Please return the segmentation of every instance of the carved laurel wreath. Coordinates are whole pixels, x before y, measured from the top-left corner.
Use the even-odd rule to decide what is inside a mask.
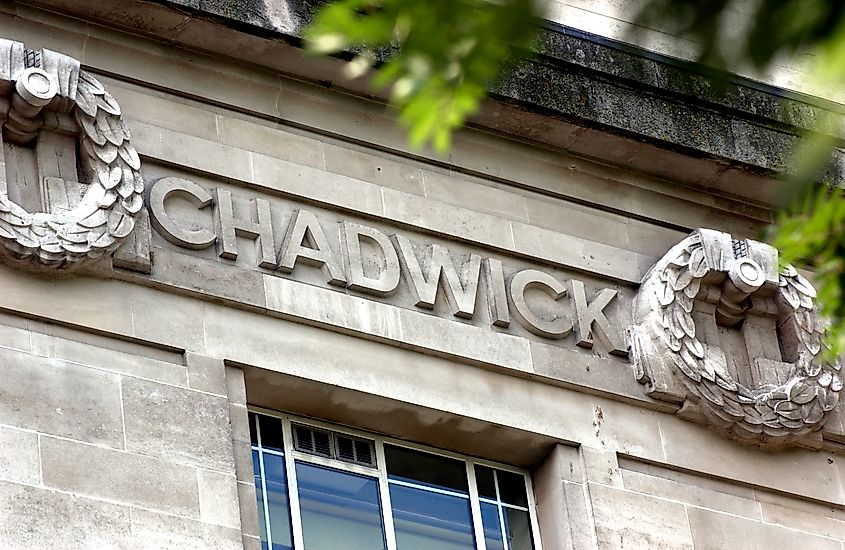
[[[135,216],[143,206],[143,182],[138,154],[130,142],[130,134],[117,102],[96,78],[80,69],[74,99],[71,114],[79,129],[80,160],[84,173],[91,175],[93,179],[80,203],[69,212],[54,213],[31,213],[9,199],[7,193],[0,191],[0,243],[13,258],[38,266],[64,269],[74,266],[86,259],[94,259],[114,250],[133,229]]]
[[[823,327],[814,309],[813,298],[817,295],[812,285],[789,265],[779,275],[776,302],[781,323],[790,322],[797,338],[797,356],[787,381],[783,384],[749,388],[735,380],[720,361],[715,361],[698,336],[692,314],[694,301],[702,287],[702,280],[716,268],[708,264],[700,233],[696,232],[673,248],[653,269],[644,286],[652,287],[647,293],[654,330],[671,353],[665,354],[671,357],[686,387],[700,397],[706,412],[722,420],[722,425],[751,437],[760,436],[788,437],[799,436],[820,428],[825,413],[836,407],[843,384],[838,365],[818,362]]]

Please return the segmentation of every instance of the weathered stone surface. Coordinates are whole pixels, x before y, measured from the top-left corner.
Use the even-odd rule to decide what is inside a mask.
[[[179,515],[196,517],[200,515],[196,473],[192,468],[124,451],[116,451],[72,441],[47,437],[41,437],[41,448],[43,479],[45,486],[92,497],[112,500]]]
[[[85,326],[90,329],[115,334],[131,335],[132,329],[130,297],[120,283],[89,277],[76,277],[60,281],[44,278],[40,278],[0,265],[0,286],[4,291],[0,296],[0,307],[39,318],[56,320],[73,325],[79,324],[79,319],[85,319]]]
[[[774,548],[809,548],[821,550],[841,550],[841,542],[839,541],[781,527],[754,521],[731,515],[693,507],[688,508],[689,527],[696,549],[713,550],[731,547],[740,550],[766,550]]]
[[[0,479],[8,481],[33,485],[39,484],[41,480],[40,458],[38,444],[38,437],[36,433],[0,427]]]
[[[222,395],[226,395],[226,367],[221,359],[214,358],[191,352],[185,352],[185,361],[187,365],[188,383],[191,388],[202,391]]]
[[[132,512],[131,525],[135,544],[129,548],[140,550],[152,549],[163,550],[241,550],[241,534],[239,530],[157,513],[133,508]]]
[[[225,398],[199,392],[136,379],[124,378],[122,386],[123,403],[126,428],[126,444],[128,450],[182,463],[224,472],[234,472],[227,402]]]
[[[538,519],[541,526],[544,545],[556,549],[586,549],[595,548],[593,528],[587,512],[585,491],[581,475],[580,460],[577,448],[557,444],[548,456],[534,473],[533,482]]]
[[[201,303],[193,299],[164,292],[154,289],[133,285],[129,290],[132,302],[133,331],[135,336],[144,340],[169,345],[177,349],[188,349],[201,352],[204,348],[202,325],[202,310]]]
[[[612,487],[619,488],[623,488],[623,479],[619,466],[616,452],[609,450],[582,445],[579,449],[585,481],[589,482],[593,482]]]
[[[240,527],[245,536],[260,537],[259,519],[256,503],[256,490],[254,481],[242,482],[237,482],[238,499],[240,514]]]
[[[0,482],[0,547],[9,550],[30,550],[34,548],[65,548],[115,550],[125,550],[130,539],[130,513],[128,508],[75,495],[10,483]]]
[[[659,476],[650,475],[622,468],[621,474],[626,489],[696,506],[717,510],[757,520],[761,520],[760,504],[752,498],[747,498],[702,487],[689,482],[685,483]]]
[[[660,549],[673,550],[680,549],[693,550],[693,541],[689,532],[686,513],[683,505],[628,491],[613,488],[589,482],[589,495],[592,506],[599,549]]]
[[[138,346],[133,348],[132,344],[109,339],[103,339],[111,346],[103,347],[97,344],[105,343],[91,335],[65,334],[68,338],[31,331],[30,335],[33,343],[33,352],[66,361],[126,375],[154,380],[169,384],[185,386],[187,382],[186,368],[182,365],[172,362],[149,357],[145,352],[154,351],[147,347]],[[70,337],[85,338],[89,342],[82,342],[70,339]],[[127,351],[115,349],[125,347]],[[54,330],[51,332],[62,333]],[[134,353],[129,352],[130,348]]]
[[[768,502],[761,502],[762,519],[766,522],[783,526],[792,529],[796,529],[843,541],[845,541],[845,512],[840,508],[825,507],[815,503],[805,509],[799,509]]]
[[[239,497],[236,479],[233,473],[225,474],[203,469],[197,469],[199,498],[200,519],[206,523],[240,529]]]
[[[0,423],[122,449],[123,443],[119,381],[118,375],[88,368],[53,359],[40,357],[5,349],[0,349],[4,375],[0,384]]]
[[[233,446],[233,454],[235,465],[235,472],[238,481],[253,483],[254,477],[248,412],[245,406],[232,403],[229,407]]]

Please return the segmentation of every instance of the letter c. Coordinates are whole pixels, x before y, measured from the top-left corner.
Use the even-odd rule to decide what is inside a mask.
[[[180,247],[198,250],[207,248],[215,242],[216,236],[211,230],[203,228],[193,229],[188,229],[174,221],[168,214],[165,208],[165,201],[172,196],[183,197],[199,209],[204,208],[212,203],[212,195],[197,184],[185,179],[173,177],[165,177],[155,182],[149,191],[148,205],[150,210],[152,226],[168,241]]]
[[[570,334],[573,328],[570,318],[558,316],[551,320],[543,318],[530,309],[525,299],[525,291],[531,288],[541,289],[549,294],[555,301],[566,295],[566,288],[564,284],[548,274],[537,270],[528,269],[515,273],[510,282],[510,296],[514,317],[525,329],[539,336],[557,339],[563,338]]]

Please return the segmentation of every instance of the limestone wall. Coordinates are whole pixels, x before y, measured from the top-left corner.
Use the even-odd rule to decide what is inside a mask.
[[[649,397],[633,375],[629,359],[613,351],[594,323],[551,340],[513,318],[508,326],[494,326],[483,277],[471,318],[456,316],[442,288],[431,308],[419,307],[405,268],[397,291],[383,298],[332,283],[320,268],[299,263],[290,274],[259,266],[262,252],[250,231],[282,248],[294,211],[313,213],[337,256],[342,257],[337,222],[352,222],[409,240],[419,251],[440,244],[462,268],[475,256],[500,262],[505,273],[535,269],[569,285],[584,284],[587,300],[605,288],[616,293],[604,311],[615,332],[631,321],[631,299],[648,268],[691,230],[702,225],[752,239],[773,217],[771,210],[476,130],[462,131],[448,160],[405,149],[402,132],[379,105],[285,76],[19,5],[13,13],[0,13],[0,36],[74,55],[103,82],[121,106],[140,155],[148,190],[165,178],[188,180],[209,192],[229,191],[239,225],[260,224],[238,233],[236,259],[211,246],[197,250],[176,244],[159,228],[148,228],[151,262],[147,274],[135,248],[72,278],[50,278],[0,266],[0,547],[12,549],[54,545],[70,548],[259,548],[246,405],[302,415],[525,468],[532,473],[543,548],[845,548],[845,428],[841,409],[805,447],[767,452],[739,444],[674,414],[678,407]],[[217,195],[207,208],[175,196],[166,209],[183,228],[221,234]],[[273,229],[261,234],[259,206],[265,200]]]

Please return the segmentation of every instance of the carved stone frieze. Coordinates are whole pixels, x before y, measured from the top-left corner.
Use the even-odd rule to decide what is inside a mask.
[[[30,270],[60,272],[85,264],[115,250],[133,229],[136,217],[142,209],[144,185],[140,170],[140,160],[130,141],[129,131],[122,117],[119,105],[98,80],[81,68],[78,60],[49,50],[28,50],[22,43],[0,39],[0,122],[2,126],[0,156],[0,253],[16,265]]]
[[[811,434],[820,429],[828,413],[836,407],[843,385],[839,364],[819,360],[824,325],[817,312],[814,287],[790,265],[778,273],[777,250],[765,244],[749,240],[738,240],[718,231],[699,229],[671,249],[647,274],[634,303],[634,324],[628,329],[634,373],[652,397],[681,404],[680,416],[706,423],[736,439],[761,446],[776,447],[794,443],[810,444]]]

